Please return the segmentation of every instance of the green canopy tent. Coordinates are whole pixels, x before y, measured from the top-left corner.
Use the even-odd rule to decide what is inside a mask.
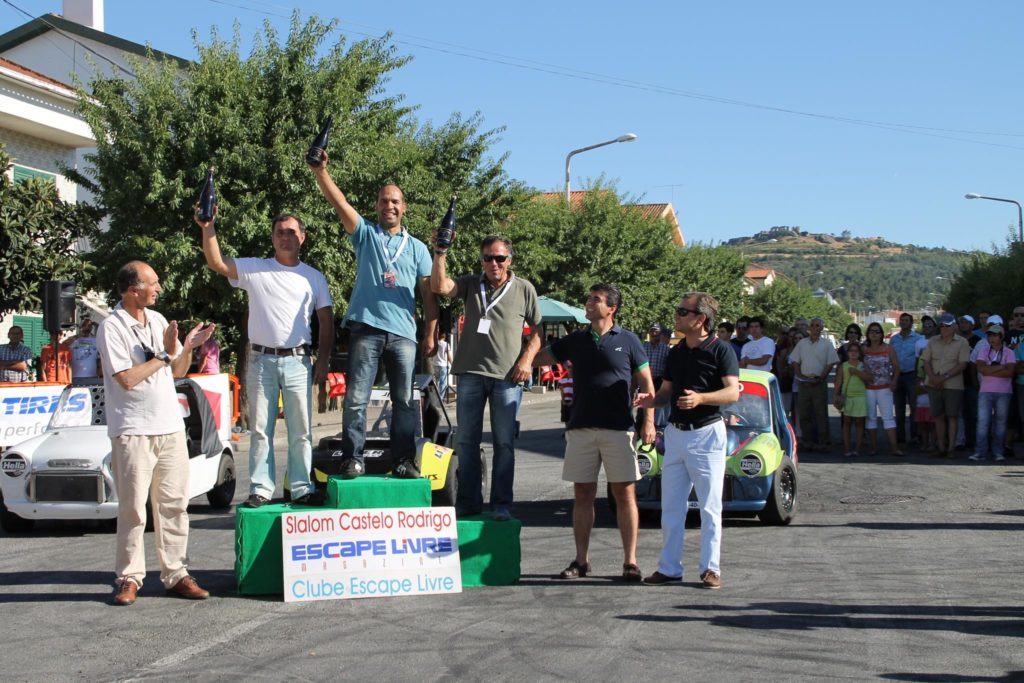
[[[576,323],[584,325],[589,324],[583,309],[571,306],[563,302],[549,298],[545,296],[539,296],[540,309],[544,324],[565,323]]]

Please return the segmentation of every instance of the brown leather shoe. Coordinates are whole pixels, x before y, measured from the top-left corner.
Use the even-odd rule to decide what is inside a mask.
[[[662,585],[674,582],[682,582],[682,576],[675,577],[666,575],[656,570],[654,573],[644,578],[642,583],[649,585]]]
[[[701,575],[702,585],[703,587],[709,589],[720,589],[722,584],[718,573],[708,569]]]
[[[133,579],[125,578],[116,585],[113,598],[113,604],[119,606],[128,606],[133,604],[136,600],[139,586]]]
[[[209,597],[209,592],[201,588],[191,576],[185,576],[171,588],[167,589],[168,594],[173,594],[191,600],[201,600]]]

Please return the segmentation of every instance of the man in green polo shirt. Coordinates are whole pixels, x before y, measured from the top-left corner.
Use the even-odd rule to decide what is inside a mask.
[[[530,377],[533,360],[541,345],[540,330],[541,314],[536,291],[533,284],[512,274],[512,243],[504,237],[490,236],[482,241],[480,249],[481,274],[470,274],[453,281],[446,273],[446,249],[435,248],[430,282],[433,293],[448,297],[458,297],[465,302],[465,321],[450,373],[458,377],[456,450],[459,460],[458,515],[479,514],[483,508],[480,450],[485,402],[490,405],[493,452],[492,482],[490,499],[496,521],[510,520],[513,499],[515,419],[522,396],[522,383]],[[524,346],[523,341],[524,322],[529,324],[532,332]]]

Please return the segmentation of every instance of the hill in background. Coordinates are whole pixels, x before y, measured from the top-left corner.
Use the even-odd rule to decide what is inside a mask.
[[[748,237],[730,239],[724,246],[738,250],[750,261],[773,268],[803,286],[831,291],[840,304],[850,310],[863,312],[869,308],[878,310],[891,308],[917,310],[941,306],[952,280],[973,252],[967,252],[892,243],[881,237],[854,238],[847,230],[838,236],[812,233],[791,226],[777,226]]]

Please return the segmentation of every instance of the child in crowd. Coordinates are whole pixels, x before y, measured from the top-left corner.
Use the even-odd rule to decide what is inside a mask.
[[[865,418],[867,414],[867,398],[865,381],[870,380],[870,374],[866,371],[863,361],[863,350],[859,343],[852,341],[846,346],[848,360],[841,365],[836,375],[834,394],[834,404],[842,414],[842,434],[845,456],[850,457],[859,455],[864,433]],[[850,446],[852,439],[855,445],[852,450]]]

